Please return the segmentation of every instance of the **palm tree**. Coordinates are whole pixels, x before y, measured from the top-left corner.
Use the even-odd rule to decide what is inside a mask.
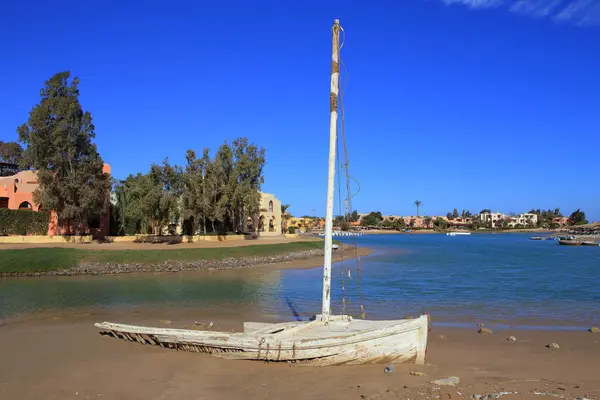
[[[292,218],[291,214],[286,211],[292,206],[289,204],[283,204],[281,205],[282,225],[282,233],[286,233],[288,221]]]
[[[413,203],[416,205],[417,211],[417,217],[419,217],[419,208],[422,204],[423,203],[419,200],[417,200]]]

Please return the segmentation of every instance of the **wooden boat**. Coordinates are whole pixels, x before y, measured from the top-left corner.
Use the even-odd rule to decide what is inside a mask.
[[[95,324],[107,335],[143,344],[160,346],[179,350],[202,353],[209,353],[219,357],[235,359],[258,360],[277,362],[295,362],[304,364],[321,366],[383,362],[414,362],[420,364],[424,364],[428,329],[428,317],[424,315],[416,319],[393,321],[376,321],[360,320],[339,316],[329,316],[329,324],[325,326],[319,317],[310,322],[296,322],[276,324],[268,324],[248,322],[244,323],[244,333],[217,332],[180,329],[156,328],[108,323]]]
[[[584,241],[581,244],[584,246],[593,246],[597,247],[600,246],[600,243]]]
[[[293,362],[324,366],[328,365],[401,362],[425,363],[429,318],[427,314],[415,319],[381,321],[357,320],[345,315],[335,316],[330,314],[333,214],[336,149],[339,66],[339,35],[341,28],[337,19],[332,30],[333,34],[330,106],[330,143],[325,228],[322,309],[321,314],[314,317],[312,321],[270,324],[248,322],[244,323],[244,332],[236,333],[148,327],[105,322],[94,324],[103,334],[133,342],[193,352],[209,353],[221,357],[236,359]]]
[[[578,246],[582,245],[582,243],[581,241],[573,240],[560,240],[558,241],[559,245]]]

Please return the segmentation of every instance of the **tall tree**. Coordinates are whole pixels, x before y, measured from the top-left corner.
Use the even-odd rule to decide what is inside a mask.
[[[179,209],[179,202],[183,191],[182,172],[180,167],[169,164],[168,160],[166,157],[161,165],[153,164],[150,169],[146,183],[150,184],[149,189],[143,199],[143,209],[152,227],[155,234],[161,235],[164,226],[177,224],[180,216]]]
[[[578,225],[587,224],[588,222],[585,216],[585,212],[584,212],[579,209],[578,209],[572,213],[569,218],[569,223],[572,225]]]
[[[41,101],[31,110],[28,121],[17,129],[20,141],[26,144],[25,162],[37,170],[40,184],[34,195],[34,201],[48,209],[57,211],[59,223],[78,227],[81,234],[86,228],[88,219],[99,217],[107,209],[110,184],[109,176],[103,173],[103,161],[92,141],[95,137],[95,130],[90,112],[83,110],[79,102],[78,78],[70,79],[70,72],[62,72],[54,75],[47,81],[41,91]]]
[[[16,142],[6,142],[0,141],[0,162],[8,163],[13,164],[21,164],[23,159],[23,155],[24,151],[20,144]]]
[[[459,214],[457,209],[455,208],[454,208],[452,213],[453,219],[455,219],[459,218]]]
[[[232,205],[233,208],[231,213],[233,229],[237,231],[246,231],[246,224],[249,217],[253,222],[253,226],[257,226],[258,220],[260,213],[260,192],[262,183],[264,183],[263,171],[265,163],[265,149],[249,143],[247,138],[242,137],[233,141],[233,153],[235,160],[233,171],[232,187],[231,191],[233,200]]]
[[[186,160],[187,162],[183,176],[182,215],[184,219],[184,227],[187,234],[196,234],[201,228],[206,235],[206,213],[209,205],[206,200],[205,181],[206,169],[210,162],[209,154],[209,149],[204,149],[202,158],[197,158],[196,153],[192,150],[188,150],[186,154]]]
[[[419,216],[419,209],[422,204],[423,203],[419,200],[416,200],[414,203],[416,207],[417,215],[418,218]]]

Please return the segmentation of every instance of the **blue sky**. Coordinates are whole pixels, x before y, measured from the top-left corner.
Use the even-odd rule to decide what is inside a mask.
[[[293,1],[224,2],[160,1],[65,1],[8,2],[0,16],[0,69],[4,77],[0,94],[0,140],[16,140],[16,127],[27,120],[29,110],[39,99],[39,89],[54,72],[69,70],[81,79],[81,102],[94,118],[99,150],[117,178],[143,170],[167,156],[173,162],[183,164],[186,149],[216,148],[224,141],[244,136],[267,149],[264,191],[275,193],[296,214],[324,214],[329,116],[330,27],[334,18],[339,18],[347,36],[341,55],[349,71],[345,100],[346,126],[352,174],[361,182],[361,192],[352,201],[361,213],[376,209],[389,214],[414,214],[414,199],[423,201],[422,214],[444,214],[454,208],[478,211],[486,207],[506,213],[557,207],[569,213],[579,206],[594,220],[600,219],[600,187],[598,149],[600,142],[600,0],[404,0],[363,2]]]

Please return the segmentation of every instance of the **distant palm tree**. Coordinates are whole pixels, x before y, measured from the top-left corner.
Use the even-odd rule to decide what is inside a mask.
[[[419,200],[417,200],[413,203],[416,205],[417,211],[417,217],[419,217],[419,208],[422,204],[423,203]]]
[[[291,214],[286,211],[292,206],[289,204],[283,204],[281,205],[282,225],[282,233],[286,233],[287,229],[288,221],[292,218]]]

